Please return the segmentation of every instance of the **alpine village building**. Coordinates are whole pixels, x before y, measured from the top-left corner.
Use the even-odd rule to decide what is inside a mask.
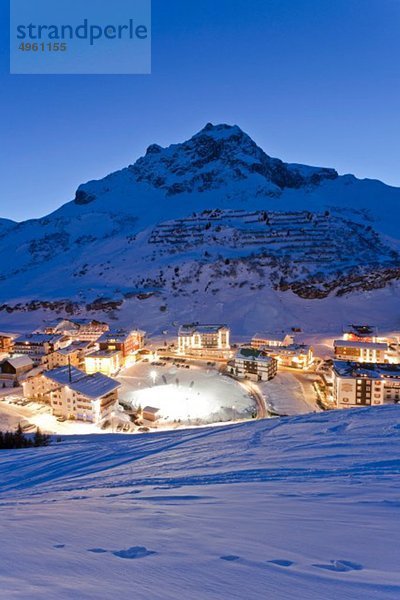
[[[256,349],[261,349],[264,353],[277,360],[279,366],[301,369],[306,369],[311,365],[314,359],[313,348],[308,345],[295,343],[293,336],[287,333],[277,334],[256,334],[251,341],[251,346]]]
[[[243,379],[250,379],[256,381],[256,382],[267,381],[273,378],[277,372],[277,360],[258,349],[250,347],[241,347],[236,354],[234,360],[228,363],[228,372],[235,377]]]
[[[105,332],[109,330],[109,326],[107,323],[91,319],[80,319],[76,318],[70,319],[64,319],[60,318],[47,324],[44,330],[45,333],[62,335],[66,336],[72,340],[79,341],[95,342]]]
[[[400,365],[386,364],[363,364],[351,362],[339,361],[334,361],[333,368],[333,398],[338,408],[349,408],[359,406],[371,406],[400,401]]]
[[[68,346],[70,342],[68,338],[62,335],[58,335],[41,333],[32,333],[25,335],[21,335],[14,340],[13,349],[13,355],[25,355],[31,358],[35,366],[43,365],[46,366],[49,354],[61,348]]]
[[[179,328],[178,337],[178,354],[183,356],[188,355],[203,357],[218,358],[228,358],[231,356],[230,337],[230,330],[226,325],[220,324],[191,324],[189,325],[183,325]]]
[[[34,365],[32,360],[29,356],[21,355],[22,356],[11,357],[4,360],[0,363],[0,385],[2,382],[3,387],[7,387],[6,382],[14,384],[18,384],[21,378],[25,376],[29,371],[31,371]]]
[[[29,399],[46,403],[50,405],[54,416],[60,418],[78,420],[98,424],[109,416],[116,407],[118,402],[118,390],[121,385],[118,381],[112,379],[100,373],[89,375],[78,369],[64,366],[37,375],[29,378],[22,384],[24,396]]]
[[[120,329],[116,330],[111,330],[103,333],[97,342],[99,349],[86,355],[84,360],[85,364],[85,372],[90,373],[100,372],[108,376],[114,375],[123,367],[129,366],[135,363],[137,359],[138,353],[144,346],[145,332],[140,330],[127,330]]]
[[[342,408],[358,406],[371,406],[400,401],[400,348],[398,338],[378,337],[375,327],[367,325],[352,325],[347,327],[343,335],[343,340],[334,340],[334,349],[335,359],[333,363],[332,378],[332,395],[337,407]]]
[[[335,359],[344,360],[362,363],[379,363],[400,364],[400,349],[398,341],[394,340],[389,340],[376,342],[349,340],[334,340],[334,349]]]

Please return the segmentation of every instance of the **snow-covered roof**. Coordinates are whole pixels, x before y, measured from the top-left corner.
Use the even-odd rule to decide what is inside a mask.
[[[119,388],[122,385],[117,381],[101,373],[94,373],[70,384],[71,389],[91,398],[99,398]]]
[[[149,413],[155,415],[160,411],[160,409],[155,407],[147,406],[143,408],[143,413]]]
[[[62,366],[45,372],[44,376],[59,384],[64,385],[69,385],[72,381],[77,380],[87,375],[82,371],[72,366]]]
[[[101,321],[98,321],[94,319],[82,318],[74,318],[68,320],[73,323],[81,326],[94,325],[94,326],[101,325],[106,325],[106,323]]]
[[[87,326],[91,327],[104,326],[108,324],[100,321],[86,318],[59,318],[47,322],[46,327],[49,328],[61,329],[65,328],[66,329],[71,328],[76,329]]]
[[[358,336],[364,336],[368,337],[376,334],[376,330],[377,330],[376,326],[372,325],[362,324],[349,324],[343,328],[344,333],[352,333]]]
[[[122,353],[118,350],[109,350],[105,349],[107,350],[98,350],[85,355],[89,358],[110,358],[116,355]]]
[[[21,335],[15,339],[15,344],[42,344],[51,342],[55,342],[62,339],[63,336],[59,335],[39,333],[31,333],[29,334]]]
[[[18,335],[19,334],[13,333],[8,332],[0,331],[0,337],[2,337],[12,339],[16,338]]]
[[[346,377],[366,377],[378,379],[383,377],[400,379],[400,364],[379,364],[359,363],[348,361],[333,361],[334,370],[339,376]]]
[[[61,348],[56,351],[59,354],[66,356],[75,352],[83,350],[89,346],[89,342],[74,342],[68,346],[64,348]]]
[[[61,317],[46,321],[45,326],[48,327],[54,327],[58,326],[62,324],[68,323],[72,323],[73,321],[67,318],[59,318]]]
[[[252,339],[255,340],[263,340],[277,342],[283,342],[287,336],[294,337],[289,334],[285,332],[279,333],[271,333],[266,332],[262,333],[258,333],[254,335]]]
[[[272,354],[284,356],[298,356],[302,355],[307,354],[313,349],[310,345],[304,344],[298,344],[294,343],[289,345],[281,346],[274,346],[264,345],[260,348],[265,352]]]
[[[179,329],[179,335],[192,335],[196,333],[203,334],[207,334],[218,333],[222,329],[229,329],[225,324],[197,324],[199,325],[191,324],[182,325]]]
[[[267,363],[273,360],[270,356],[266,356],[262,351],[254,348],[248,347],[241,347],[236,354],[235,359],[251,361],[265,362]]]
[[[346,348],[344,347],[361,348],[367,348],[371,350],[375,349],[376,350],[384,350],[388,348],[388,343],[382,343],[362,341],[354,341],[338,340],[334,340],[334,348],[339,347]]]
[[[99,398],[122,386],[119,382],[107,376],[100,373],[96,373],[89,375],[74,367],[63,366],[44,373],[43,375],[62,386],[66,385],[76,392],[91,398]]]
[[[27,367],[31,367],[33,366],[33,362],[29,356],[23,355],[25,356],[18,356],[4,360],[1,364],[7,363],[9,364],[16,369],[21,368]]]
[[[111,330],[104,332],[101,336],[97,341],[99,342],[112,342],[123,343],[127,341],[132,334],[144,334],[144,332],[137,330],[131,330],[120,329],[116,330]]]

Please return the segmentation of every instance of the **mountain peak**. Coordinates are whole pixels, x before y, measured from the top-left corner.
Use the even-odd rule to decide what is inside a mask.
[[[183,193],[200,192],[223,187],[236,181],[252,179],[258,190],[263,189],[269,194],[279,194],[285,188],[297,188],[307,185],[316,185],[323,179],[332,179],[338,176],[335,170],[290,165],[269,156],[256,144],[253,139],[236,125],[206,123],[205,127],[185,142],[164,148],[156,144],[151,145],[147,150],[146,155],[129,168],[139,182],[144,182],[154,187],[164,189],[169,196]]]
[[[214,125],[214,124],[210,122],[205,125],[205,127],[192,137],[196,137],[205,134],[215,136],[228,137],[232,135],[248,135],[243,132],[239,126],[235,125],[231,125],[224,123]]]

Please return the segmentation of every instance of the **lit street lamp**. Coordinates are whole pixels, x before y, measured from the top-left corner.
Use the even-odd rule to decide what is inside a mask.
[[[150,372],[150,377],[152,381],[154,387],[157,378],[157,374],[154,370]]]

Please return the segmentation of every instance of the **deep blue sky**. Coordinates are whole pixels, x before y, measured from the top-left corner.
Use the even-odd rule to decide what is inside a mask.
[[[2,154],[0,178],[0,216],[21,220],[46,214],[72,198],[79,184],[131,164],[153,142],[165,145],[187,139],[209,121],[235,123],[250,134],[267,153],[287,161],[336,167],[341,173],[353,172],[360,177],[377,178],[400,187],[400,1],[394,0],[153,0],[153,73],[149,76],[25,76],[9,75],[8,26],[8,2],[1,0],[0,19],[0,109]]]

